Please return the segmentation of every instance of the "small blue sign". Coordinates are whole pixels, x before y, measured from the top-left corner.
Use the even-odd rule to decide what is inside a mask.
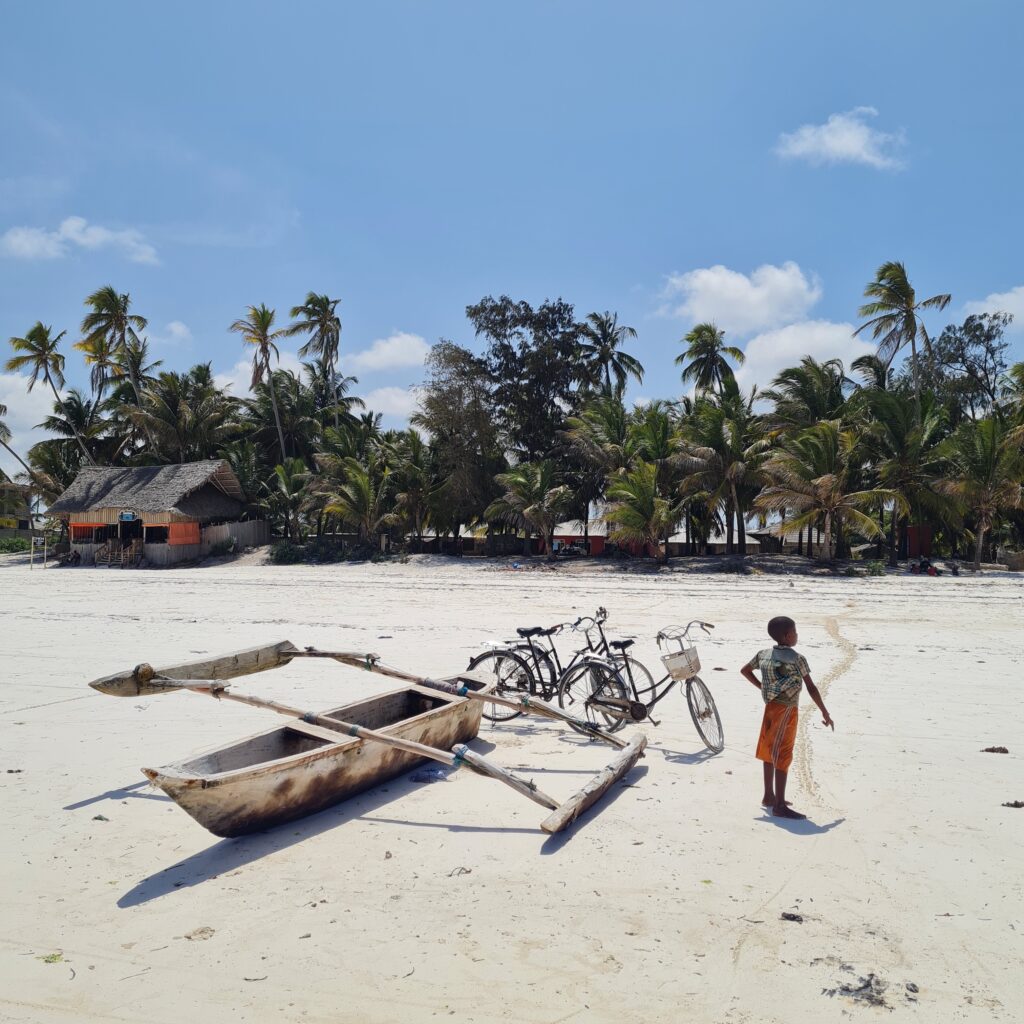
[[[137,517],[135,512],[131,511],[122,511],[119,515],[119,522],[134,522]]]

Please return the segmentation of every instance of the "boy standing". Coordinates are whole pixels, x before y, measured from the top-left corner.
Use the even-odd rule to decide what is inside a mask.
[[[757,758],[763,762],[764,782],[763,806],[770,808],[773,816],[794,819],[803,819],[807,816],[793,810],[785,799],[787,776],[792,760],[797,728],[799,695],[803,684],[821,712],[824,725],[834,728],[834,724],[812,679],[807,661],[793,649],[798,637],[794,619],[779,615],[768,622],[768,632],[776,646],[758,652],[740,671],[750,683],[761,690],[766,705],[756,752]],[[754,670],[760,670],[761,681],[754,676]]]

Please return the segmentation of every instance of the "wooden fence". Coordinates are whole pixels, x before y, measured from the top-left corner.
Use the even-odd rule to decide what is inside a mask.
[[[201,543],[180,545],[146,543],[143,547],[143,561],[154,566],[165,566],[187,561],[197,560],[208,555],[213,545],[235,539],[235,550],[269,543],[270,535],[269,523],[265,521],[246,521],[222,524],[202,529]],[[83,565],[94,564],[96,551],[103,545],[87,543],[73,542],[73,550],[79,553]]]

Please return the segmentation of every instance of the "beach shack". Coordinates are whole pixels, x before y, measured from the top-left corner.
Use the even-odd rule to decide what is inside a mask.
[[[225,460],[209,460],[187,464],[130,468],[85,467],[70,486],[49,509],[49,515],[66,520],[72,556],[83,564],[139,564],[168,565],[206,556],[216,543],[234,540],[236,548],[269,542],[269,525],[264,521],[244,518],[244,495],[235,474]]]

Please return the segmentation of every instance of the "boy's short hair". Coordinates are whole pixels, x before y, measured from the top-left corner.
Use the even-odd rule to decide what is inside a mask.
[[[777,643],[781,643],[783,639],[791,629],[795,628],[795,622],[792,618],[785,616],[776,616],[770,620],[767,627],[767,631],[772,639]]]

